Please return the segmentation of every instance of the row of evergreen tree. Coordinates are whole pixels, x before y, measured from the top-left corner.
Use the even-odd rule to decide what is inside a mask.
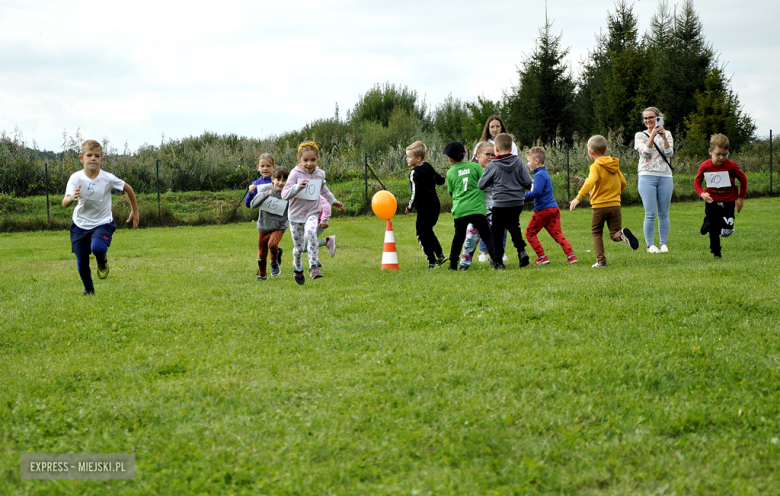
[[[668,129],[679,139],[706,143],[710,135],[720,131],[729,136],[734,149],[754,138],[756,127],[753,120],[743,110],[714,48],[706,40],[692,0],[687,0],[673,9],[664,1],[660,2],[646,33],[640,36],[637,16],[627,0],[619,0],[607,17],[607,30],[597,37],[596,45],[582,64],[580,75],[576,78],[565,60],[569,50],[562,45],[563,34],[554,36],[551,22],[546,19],[533,51],[518,69],[518,84],[506,91],[498,102],[480,96],[471,102],[450,96],[431,111],[417,97],[416,92],[389,84],[375,86],[360,98],[354,109],[347,113],[346,123],[356,126],[379,126],[389,130],[400,121],[410,127],[417,120],[424,130],[435,129],[440,136],[458,139],[470,144],[479,139],[486,119],[491,114],[502,114],[508,127],[520,143],[527,146],[537,142],[550,143],[557,139],[568,141],[594,134],[620,136],[627,145],[636,131],[644,129],[640,113],[648,106],[658,107],[664,114]],[[328,122],[338,125],[338,110],[335,118],[317,122],[320,126]]]

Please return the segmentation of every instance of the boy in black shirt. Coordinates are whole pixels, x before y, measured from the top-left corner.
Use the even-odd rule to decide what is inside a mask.
[[[406,148],[406,156],[407,164],[411,169],[409,177],[409,186],[411,190],[411,198],[405,210],[406,215],[413,209],[417,209],[416,229],[418,240],[429,263],[428,269],[434,269],[443,264],[447,259],[435,234],[433,228],[437,223],[441,208],[439,199],[435,189],[437,185],[444,185],[445,179],[429,163],[424,161],[427,149],[422,141],[417,141]]]

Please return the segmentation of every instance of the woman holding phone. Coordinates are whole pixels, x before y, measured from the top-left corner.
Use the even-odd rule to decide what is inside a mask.
[[[638,165],[638,190],[642,200],[645,212],[645,216],[643,229],[648,253],[668,253],[669,212],[673,188],[671,158],[674,154],[673,147],[673,139],[671,133],[664,128],[663,114],[655,107],[648,107],[642,112],[643,122],[647,129],[636,133],[634,147],[639,153],[640,157]],[[658,221],[658,227],[660,238],[660,249],[654,244],[654,236],[656,217]]]

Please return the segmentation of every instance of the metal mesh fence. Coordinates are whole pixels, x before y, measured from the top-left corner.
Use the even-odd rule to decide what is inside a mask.
[[[253,148],[233,154],[212,147],[201,152],[194,148],[177,156],[176,151],[141,150],[131,155],[107,154],[103,169],[116,175],[131,185],[138,196],[142,225],[149,226],[193,225],[248,220],[257,214],[243,205],[248,186],[258,177],[256,163],[259,152]],[[61,202],[69,176],[83,167],[73,150],[58,154],[31,151],[10,139],[0,139],[0,231],[67,228],[73,210],[62,209]],[[388,189],[396,195],[401,211],[409,197],[407,166],[404,147],[399,144],[380,155],[371,156],[358,150],[325,152],[319,164],[328,174],[328,185],[335,195],[347,205],[347,214],[357,215],[370,212],[370,199],[377,190]],[[584,141],[568,144],[562,141],[547,146],[547,168],[552,178],[556,198],[561,206],[575,196],[587,176],[591,161]],[[772,141],[763,140],[731,156],[748,176],[749,196],[774,195]],[[708,142],[688,140],[676,143],[673,164],[675,168],[675,200],[694,199],[693,181],[700,163],[707,158]],[[631,147],[613,142],[608,153],[619,158],[622,170],[629,183],[623,199],[627,204],[640,202],[636,187],[637,154]],[[123,221],[129,214],[129,203],[123,195],[114,195],[115,219]],[[444,155],[431,150],[427,159],[442,174],[450,167]],[[290,149],[276,155],[276,164],[292,168],[296,162],[295,152]],[[440,195],[444,211],[452,206],[448,194]]]

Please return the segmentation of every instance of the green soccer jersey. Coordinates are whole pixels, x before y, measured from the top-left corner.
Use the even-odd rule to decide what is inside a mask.
[[[452,193],[453,201],[452,214],[455,219],[474,214],[487,215],[485,196],[484,192],[478,188],[478,183],[483,173],[483,169],[479,164],[471,162],[464,162],[453,165],[446,174],[448,192]]]

